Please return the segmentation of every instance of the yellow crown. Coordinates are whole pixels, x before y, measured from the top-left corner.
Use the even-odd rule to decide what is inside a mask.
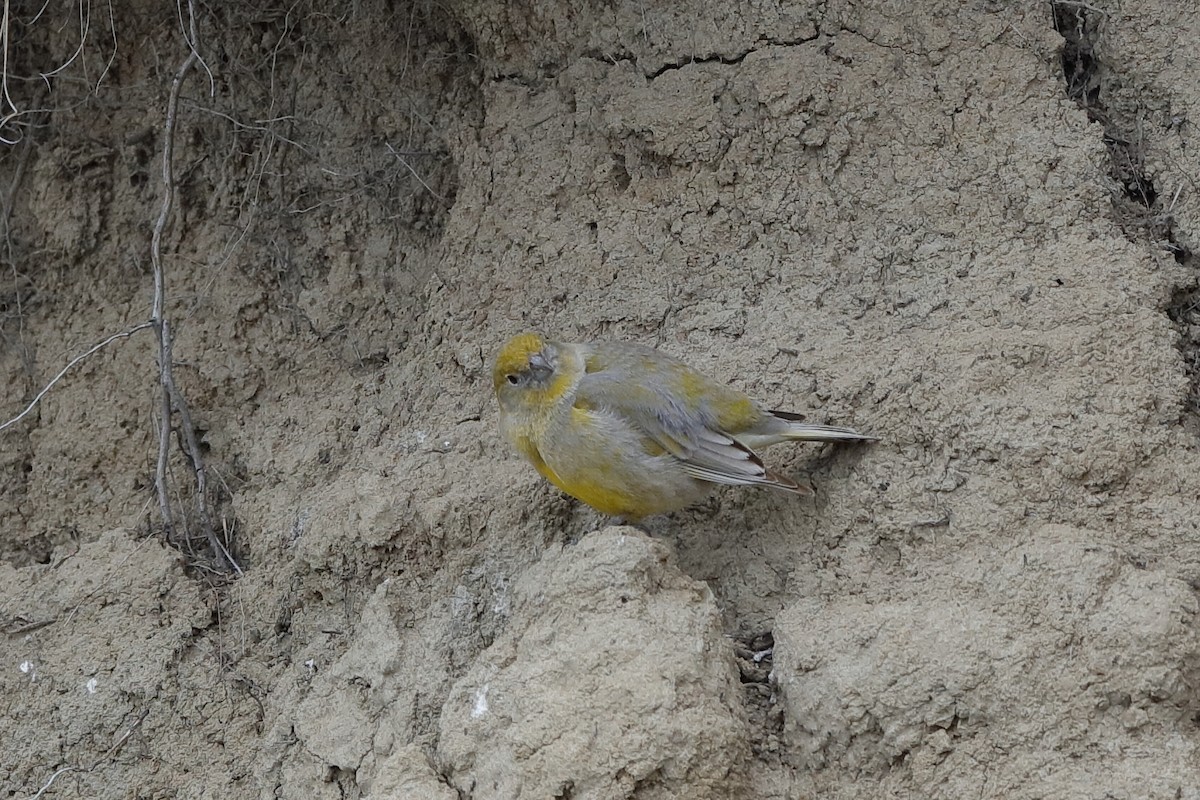
[[[510,339],[501,349],[496,358],[493,374],[494,380],[498,382],[503,379],[505,375],[521,372],[528,369],[531,356],[543,350],[546,344],[544,337],[535,333],[522,333]]]

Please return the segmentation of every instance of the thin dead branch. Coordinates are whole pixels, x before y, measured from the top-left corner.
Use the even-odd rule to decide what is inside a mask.
[[[50,789],[53,784],[61,775],[71,772],[80,772],[86,774],[94,771],[101,765],[117,754],[130,738],[142,724],[150,712],[148,708],[141,712],[136,720],[129,726],[121,737],[100,757],[90,766],[86,768],[71,766],[62,767],[52,774],[35,795],[31,796],[30,800],[38,800]]]
[[[0,432],[15,425],[34,410],[34,409],[55,384],[59,382],[72,368],[92,355],[118,339],[127,338],[140,331],[154,326],[154,322],[149,321],[138,324],[110,336],[94,345],[86,351],[71,359],[35,396],[25,409],[16,416],[0,425]]]
[[[51,618],[28,622],[11,627],[4,632],[9,636],[17,636],[26,634],[48,626],[58,621],[58,616]]]
[[[386,143],[387,149],[416,179],[432,196],[444,205],[448,206],[450,203],[447,199],[434,190],[408,162],[401,153],[394,148],[390,143]]]
[[[24,137],[18,128],[35,124],[19,121],[22,117],[47,114],[49,109],[40,107],[40,102],[31,101],[26,109],[19,108],[10,91],[10,52],[12,48],[12,27],[15,21],[15,14],[10,0],[3,0],[2,11],[0,15],[0,144],[15,145]],[[39,71],[38,76],[41,80],[42,91],[49,92],[52,88],[52,80],[79,63],[86,79],[88,68],[85,53],[92,30],[92,3],[79,2],[77,6],[79,21],[79,42],[73,53],[58,66],[48,71]],[[118,53],[117,28],[113,6],[110,0],[107,4],[112,47],[93,86],[93,91],[97,91],[114,64]],[[40,19],[50,4],[46,2],[25,27],[31,27]],[[17,129],[12,133],[7,133],[10,127]]]
[[[0,131],[11,121],[21,115],[21,111],[17,108],[11,97],[8,84],[9,68],[10,26],[10,0],[4,0],[2,20],[0,18],[0,95],[6,107],[0,121]],[[20,138],[11,140],[0,134],[0,143],[11,145],[16,144]]]
[[[24,275],[19,269],[12,234],[12,222],[19,190],[23,183],[35,140],[33,135],[25,135],[16,163],[11,183],[0,208],[0,228],[3,234],[4,258],[7,262],[12,280],[11,301],[16,313],[7,316],[15,318],[16,326],[15,344],[25,373],[32,382],[34,375],[33,357],[25,337],[25,301],[37,294],[31,290],[27,296],[22,287],[23,277],[32,288],[32,279]],[[5,330],[7,318],[0,318],[0,344],[9,345],[9,340]]]
[[[162,240],[173,210],[176,189],[173,166],[175,136],[181,87],[195,64],[199,61],[197,23],[193,0],[188,0],[189,32],[184,32],[189,52],[174,76],[167,102],[163,136],[162,178],[163,198],[159,214],[153,229],[151,244],[151,256],[154,286],[152,321],[159,333],[160,425],[155,483],[164,527],[168,539],[174,541],[178,538],[171,506],[167,477],[170,449],[171,420],[174,413],[178,413],[185,453],[190,462],[195,481],[195,500],[199,526],[211,549],[212,558],[222,570],[233,568],[241,572],[216,535],[208,505],[207,476],[203,458],[187,402],[174,380],[172,352],[172,329],[166,314],[166,278],[162,255]]]

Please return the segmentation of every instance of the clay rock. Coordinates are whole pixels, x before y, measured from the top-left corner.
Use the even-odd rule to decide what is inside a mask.
[[[352,642],[346,652],[330,664],[312,663],[315,676],[307,695],[296,704],[294,712],[285,717],[306,750],[325,763],[349,770],[363,770],[367,780],[371,773],[369,757],[392,758],[393,748],[402,747],[419,737],[419,718],[426,703],[424,694],[448,681],[446,659],[453,647],[442,633],[449,621],[435,608],[412,608],[399,579],[389,578],[380,584],[365,605]],[[410,674],[426,675],[427,682],[408,680]]]
[[[953,784],[965,763],[991,756],[996,742],[1004,743],[1004,756],[994,761],[999,774],[1028,777],[1045,754],[1045,742],[1079,754],[1081,776],[1107,768],[1107,753],[1128,750],[1132,755],[1127,777],[1133,787],[1148,774],[1162,779],[1164,797],[1189,781],[1185,757],[1138,748],[1139,736],[1177,737],[1200,709],[1200,632],[1195,625],[1200,605],[1186,581],[1146,568],[1120,549],[1101,545],[1098,532],[1046,524],[1025,540],[1002,544],[987,556],[965,555],[947,572],[922,582],[919,593],[888,600],[802,600],[776,619],[773,677],[785,710],[785,738],[791,760],[808,769],[861,778],[910,773],[921,784]],[[1050,779],[993,787],[1004,797],[1062,796],[1070,793]],[[962,796],[959,787],[932,796]]]
[[[458,794],[441,782],[418,745],[410,745],[398,749],[381,762],[369,787],[364,787],[364,800],[389,800],[394,797],[406,800],[457,800]]]
[[[666,547],[632,528],[608,528],[564,549],[549,553],[514,586],[511,625],[453,688],[442,712],[439,756],[453,785],[467,796],[496,799],[569,796],[578,800],[673,797],[728,798],[740,784],[737,767],[747,756],[744,715],[731,650],[722,633],[718,610],[707,586],[682,574],[672,563]]]
[[[979,691],[989,678],[994,662],[1003,659],[1003,642],[1008,631],[1000,620],[987,612],[938,601],[879,604],[843,600],[825,609],[807,601],[786,611],[776,623],[774,677],[785,703],[785,735],[799,763],[812,770],[839,764],[857,774],[877,774],[925,742],[930,735],[988,715],[990,708],[988,694]]]

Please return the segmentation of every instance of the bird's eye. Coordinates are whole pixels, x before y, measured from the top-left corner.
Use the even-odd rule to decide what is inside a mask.
[[[518,383],[518,377],[514,374],[509,374],[505,377],[509,383],[514,385]]]

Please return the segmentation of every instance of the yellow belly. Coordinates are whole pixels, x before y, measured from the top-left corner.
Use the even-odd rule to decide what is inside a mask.
[[[546,476],[567,493],[605,514],[636,519],[656,512],[658,510],[640,503],[639,499],[611,488],[598,481],[580,481],[564,482],[550,475]]]
[[[541,475],[568,494],[605,514],[636,518],[657,512],[657,509],[649,508],[627,493],[615,489],[604,478],[602,470],[598,470],[595,476],[572,476],[571,480],[565,480],[547,464],[536,446],[529,438],[521,437],[516,440],[517,448],[533,465]]]

